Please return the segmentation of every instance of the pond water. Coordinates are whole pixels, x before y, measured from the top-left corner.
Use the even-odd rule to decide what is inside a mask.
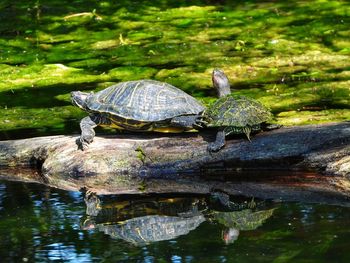
[[[251,198],[231,197],[231,207],[223,206],[217,199],[207,196],[178,196],[174,195],[160,196],[124,196],[102,197],[102,203],[96,206],[98,210],[90,208],[86,209],[83,193],[62,191],[36,184],[26,184],[15,182],[0,181],[0,254],[1,262],[350,262],[350,256],[348,252],[350,245],[350,208],[320,204],[292,203],[281,203],[272,201],[252,200]]]
[[[70,103],[70,92],[74,90],[97,91],[122,81],[148,78],[167,82],[181,88],[207,105],[215,99],[210,74],[213,68],[220,67],[228,75],[235,94],[249,96],[260,101],[271,109],[277,122],[284,125],[297,125],[350,120],[350,77],[349,1],[300,0],[296,1],[271,0],[267,1],[244,0],[230,1],[198,0],[194,1],[174,0],[95,1],[45,0],[1,0],[0,5],[0,140],[24,138],[45,135],[79,133],[79,120],[86,114]],[[239,197],[230,197],[239,207],[223,207],[208,196],[116,196],[103,201],[102,209],[95,215],[87,215],[82,193],[67,192],[38,185],[0,181],[0,262],[331,262],[350,262],[350,208],[318,204],[262,202],[255,200],[256,206],[250,207],[252,200]],[[143,226],[154,226],[151,230]]]

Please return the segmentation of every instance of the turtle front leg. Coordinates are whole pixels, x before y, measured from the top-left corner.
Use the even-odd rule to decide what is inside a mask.
[[[87,190],[85,194],[84,200],[86,205],[86,214],[90,216],[97,216],[102,209],[101,201],[100,199],[95,192],[91,191],[92,190]]]
[[[225,142],[225,137],[226,135],[224,130],[219,130],[216,135],[216,137],[215,142],[209,143],[208,147],[208,151],[211,152],[215,152],[219,151],[223,146],[224,148]]]
[[[101,119],[96,116],[92,115],[86,117],[81,120],[80,125],[81,131],[81,135],[77,142],[79,149],[83,150],[87,149],[89,144],[92,142],[95,135],[94,128],[100,124],[100,120]]]

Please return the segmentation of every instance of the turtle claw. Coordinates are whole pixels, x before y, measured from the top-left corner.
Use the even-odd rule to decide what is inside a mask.
[[[209,143],[207,149],[210,153],[214,152],[218,152],[223,146],[224,145],[220,145],[214,142],[215,143]]]
[[[81,150],[84,151],[88,149],[89,147],[89,143],[87,142],[82,142],[81,145]]]
[[[89,144],[92,142],[88,142],[86,139],[85,141],[82,137],[78,137],[80,138],[77,138],[76,143],[78,145],[78,149],[83,151],[88,149],[89,148]]]
[[[89,198],[94,195],[96,195],[96,193],[89,189],[88,189],[85,194],[86,197]]]

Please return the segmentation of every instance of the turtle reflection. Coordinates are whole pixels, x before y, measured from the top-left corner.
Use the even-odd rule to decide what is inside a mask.
[[[110,203],[101,203],[100,199],[93,193],[89,192],[86,195],[85,200],[87,207],[87,216],[82,222],[82,228],[86,230],[91,229],[96,229],[109,235],[113,238],[125,240],[136,245],[143,245],[154,242],[173,239],[186,234],[195,229],[205,221],[217,222],[225,227],[222,238],[226,243],[231,243],[238,238],[239,230],[252,230],[263,224],[263,222],[273,214],[274,208],[265,210],[257,209],[261,204],[256,202],[257,206],[254,209],[251,202],[245,202],[247,207],[241,204],[242,210],[238,211],[216,211],[210,200],[212,199],[205,196],[189,197],[175,197],[171,198],[161,197],[142,197],[142,199],[117,200]]]
[[[191,217],[160,216],[160,215],[151,215],[147,216],[138,217],[115,223],[99,224],[90,220],[84,223],[90,230],[92,226],[114,238],[119,238],[135,244],[140,245],[158,241],[173,239],[181,235],[187,234],[192,230],[198,227],[201,223],[205,221],[205,217],[202,215],[195,215]]]
[[[98,196],[94,192],[87,191],[84,200],[86,204],[86,214],[89,216],[94,216],[100,221],[114,220],[120,221],[136,217],[147,215],[157,215],[178,216],[187,217],[194,214],[198,214],[208,209],[207,207],[207,203],[204,197],[149,197],[145,196],[137,197],[124,197],[124,200],[120,197],[116,200],[112,200],[112,202],[106,202],[102,205]]]
[[[222,238],[226,244],[232,243],[237,240],[241,230],[245,231],[252,230],[256,229],[264,223],[267,219],[271,217],[273,213],[276,208],[272,208],[270,209],[262,210],[258,211],[254,211],[251,209],[245,209],[241,211],[229,212],[221,212],[213,211],[212,216],[214,220],[221,224],[227,228],[223,231]]]

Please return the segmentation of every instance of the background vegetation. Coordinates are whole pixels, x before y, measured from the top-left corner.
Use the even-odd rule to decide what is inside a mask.
[[[278,122],[285,125],[295,125],[346,120],[350,119],[350,18],[350,5],[348,1],[327,1],[323,0],[307,1],[237,1],[198,1],[167,0],[145,1],[39,0],[26,1],[2,0],[0,4],[0,139],[46,134],[79,132],[78,121],[86,114],[71,105],[69,93],[74,90],[98,90],[121,81],[149,78],[168,82],[182,89],[206,103],[214,99],[215,95],[212,88],[210,74],[214,67],[222,68],[228,75],[235,93],[254,97],[272,109]]]

